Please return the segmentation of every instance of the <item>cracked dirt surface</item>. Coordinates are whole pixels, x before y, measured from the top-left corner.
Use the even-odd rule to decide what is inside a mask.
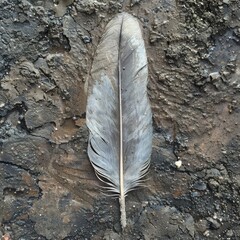
[[[150,0],[110,0],[64,0],[54,1],[38,0],[1,0],[0,5],[0,183],[0,237],[7,239],[71,240],[78,239],[162,239],[185,239],[223,239],[236,240],[240,238],[240,120],[240,2],[235,0]],[[86,152],[88,133],[85,123],[86,90],[89,72],[97,45],[108,21],[120,11],[126,11],[137,17],[142,26],[149,62],[149,83],[148,88],[153,112],[154,130],[152,161],[146,187],[130,193],[127,198],[127,210],[128,226],[124,234],[120,230],[118,200],[104,196],[99,190],[100,186],[88,161]]]

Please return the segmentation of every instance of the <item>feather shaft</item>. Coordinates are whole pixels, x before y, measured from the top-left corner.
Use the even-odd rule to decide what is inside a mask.
[[[122,199],[122,197],[119,198],[120,209],[121,217],[121,225],[123,229],[126,227],[126,214],[125,199],[125,195]]]
[[[123,151],[123,134],[122,109],[122,86],[121,81],[122,77],[121,72],[122,71],[121,66],[121,57],[120,59],[121,54],[120,50],[119,51],[118,56],[118,87],[119,107],[119,157],[120,159],[119,164],[120,172],[119,176],[120,188],[120,192],[119,201],[120,205],[121,221],[122,228],[125,228],[126,226],[126,217],[125,202],[124,183],[124,170]],[[121,35],[123,23],[123,18],[122,20],[120,30],[119,44],[119,49],[122,47],[121,46]]]

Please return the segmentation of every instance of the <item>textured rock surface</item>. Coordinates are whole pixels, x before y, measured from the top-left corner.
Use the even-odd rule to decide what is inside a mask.
[[[4,239],[62,239],[66,240],[83,239],[177,239],[240,239],[240,120],[240,2],[232,0],[181,0],[177,1],[153,0],[100,1],[72,0],[64,1],[2,0],[0,4],[0,178],[0,236]],[[88,133],[85,124],[85,112],[86,98],[84,91],[95,50],[105,26],[112,17],[120,11],[126,11],[137,17],[142,25],[149,61],[149,94],[153,110],[154,132],[152,163],[146,188],[130,193],[127,199],[128,227],[124,233],[120,231],[118,201],[104,196],[99,190],[99,182],[96,178],[87,158],[86,151]]]

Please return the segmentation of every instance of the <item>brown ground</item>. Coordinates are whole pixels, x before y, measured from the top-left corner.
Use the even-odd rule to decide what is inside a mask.
[[[1,0],[0,5],[0,186],[0,219],[1,223],[0,234],[4,240],[51,239],[55,240],[94,239],[125,239],[129,240],[142,239],[180,239],[223,239],[236,240],[240,238],[240,97],[240,2],[236,0],[121,0],[74,0],[60,0],[55,2],[44,0]],[[126,11],[137,17],[142,25],[149,61],[149,95],[152,105],[154,125],[154,135],[152,161],[147,187],[130,193],[127,198],[127,209],[128,227],[124,233],[120,231],[118,201],[104,196],[99,190],[99,182],[96,178],[87,158],[86,151],[88,133],[85,123],[86,98],[84,90],[96,47],[106,24],[119,11]],[[177,169],[175,162],[182,160],[182,166]]]

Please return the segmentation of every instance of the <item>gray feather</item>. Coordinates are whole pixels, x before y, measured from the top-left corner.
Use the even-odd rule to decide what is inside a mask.
[[[109,22],[98,46],[91,73],[91,82],[89,88],[87,107],[87,125],[90,132],[89,139],[88,152],[89,158],[99,178],[108,184],[109,190],[120,195],[120,203],[124,209],[120,209],[123,215],[125,211],[125,195],[140,184],[149,167],[152,143],[152,117],[151,110],[147,94],[147,85],[148,73],[146,53],[141,31],[138,21],[133,17],[125,12],[117,15],[114,19]],[[125,221],[122,216],[122,227],[126,225]]]

